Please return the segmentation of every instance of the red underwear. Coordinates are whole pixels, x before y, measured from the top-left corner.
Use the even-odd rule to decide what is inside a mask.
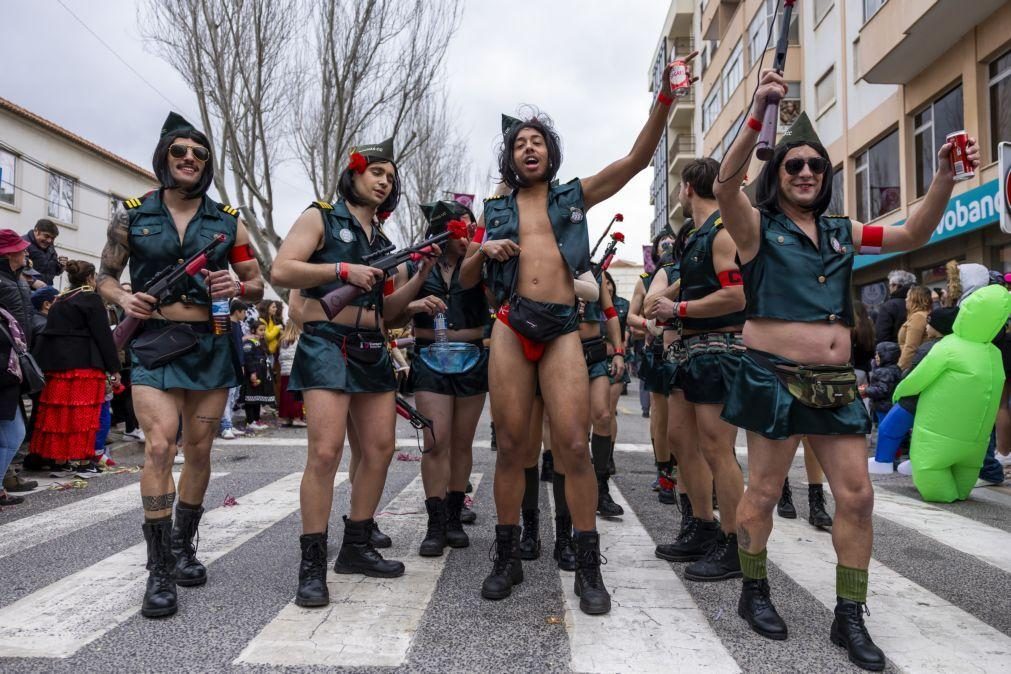
[[[496,315],[497,319],[511,329],[521,344],[525,358],[529,361],[535,363],[541,359],[546,349],[546,344],[541,342],[534,341],[519,333],[509,322],[509,304],[505,303],[499,309]]]

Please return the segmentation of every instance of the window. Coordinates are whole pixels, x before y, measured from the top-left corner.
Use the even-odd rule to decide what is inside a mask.
[[[724,156],[725,152],[723,147],[721,143],[721,145],[716,146],[710,154],[710,157],[718,162],[721,162]]]
[[[857,221],[868,222],[898,208],[900,203],[899,150],[898,132],[894,131],[856,158]]]
[[[780,3],[779,0],[765,0],[767,21],[766,27],[774,15],[776,19],[772,35],[770,46],[775,46],[775,42],[779,37],[782,14],[782,10],[777,14],[777,7]],[[793,46],[800,45],[799,6],[795,6],[791,16],[790,27],[788,37],[788,44]]]
[[[989,83],[991,146],[991,161],[997,161],[998,157],[997,150],[999,141],[1011,141],[1011,51],[1008,51],[990,64],[989,69],[990,78]]]
[[[50,171],[48,182],[48,200],[47,215],[52,218],[69,223],[73,221],[75,182],[72,178]]]
[[[721,110],[720,90],[716,87],[706,99],[703,106],[703,130],[709,129],[719,114]]]
[[[744,114],[742,113],[723,137],[721,142],[722,154],[726,154],[729,150],[731,145],[735,139],[740,128],[744,121]]]
[[[16,200],[15,198],[16,172],[17,157],[13,154],[0,149],[0,202],[14,207]]]
[[[962,85],[959,85],[929,105],[914,117],[915,188],[917,197],[925,195],[936,169],[936,155],[939,148],[944,144],[947,134],[964,128]]]
[[[728,102],[731,96],[743,79],[742,43],[739,41],[733,50],[722,72],[723,96],[723,101]]]
[[[885,3],[888,0],[863,0],[863,5],[864,15],[863,19],[864,23],[870,20]]]
[[[817,114],[820,115],[836,101],[836,91],[834,66],[832,67],[815,83],[815,101]]]
[[[844,174],[844,167],[841,165],[833,169],[832,186],[832,195],[826,213],[830,215],[841,215],[845,214]]]
[[[834,5],[834,0],[814,0],[814,22],[816,26],[820,23]]]
[[[785,132],[796,120],[799,116],[801,109],[800,82],[787,82],[788,88],[787,95],[781,101],[779,107],[779,121],[778,132]]]
[[[764,48],[768,39],[766,18],[763,11],[759,9],[748,28],[748,43],[749,65],[752,66],[760,61],[764,53]]]

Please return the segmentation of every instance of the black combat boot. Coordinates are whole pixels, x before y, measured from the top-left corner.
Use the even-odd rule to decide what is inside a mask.
[[[795,519],[798,515],[792,497],[792,492],[790,487],[788,478],[786,478],[783,485],[780,499],[777,505],[777,512],[780,517],[791,519]]]
[[[767,638],[775,640],[787,640],[788,633],[787,626],[776,610],[770,598],[770,587],[767,579],[751,579],[745,578],[743,584],[738,605],[738,614],[747,621],[753,631]]]
[[[469,546],[469,537],[462,527],[465,497],[464,492],[449,492],[446,501],[446,539],[449,546],[455,548],[464,548]]]
[[[373,522],[370,538],[372,546],[377,549],[384,549],[392,547],[392,542],[391,538],[380,530],[377,524],[373,518]]]
[[[872,671],[882,671],[885,666],[885,657],[882,651],[873,642],[866,628],[863,618],[865,604],[837,597],[837,604],[835,608],[835,617],[831,627],[830,637],[833,644],[846,648],[851,662],[864,669]]]
[[[171,536],[172,553],[175,558],[175,571],[176,585],[186,587],[205,585],[207,578],[206,568],[196,557],[197,546],[193,539],[199,540],[198,526],[204,510],[201,506],[195,509],[187,507],[180,503],[176,505],[175,520]]]
[[[693,519],[693,509],[687,493],[678,493],[678,504],[681,515],[681,519],[679,531],[679,535],[686,527],[691,519]]]
[[[299,539],[301,550],[301,560],[299,568],[299,580],[295,600],[296,605],[303,607],[320,607],[329,605],[329,594],[326,579],[327,545],[327,533],[322,533],[302,534]]]
[[[726,534],[721,529],[718,533],[716,541],[708,550],[705,557],[690,564],[685,570],[685,578],[699,582],[719,581],[742,577],[736,534]]]
[[[512,588],[523,581],[523,573],[522,564],[519,554],[520,526],[514,525],[495,525],[496,538],[492,553],[493,570],[484,580],[481,593],[485,599],[499,600],[510,596]]]
[[[147,548],[147,562],[146,567],[149,573],[142,605],[141,613],[144,617],[153,618],[171,616],[177,612],[177,592],[175,578],[175,560],[171,550],[172,522],[170,516],[162,519],[144,522],[143,530]]]
[[[658,545],[655,551],[656,556],[667,561],[678,562],[692,562],[703,559],[710,548],[715,545],[720,533],[720,524],[718,520],[702,521],[690,515],[684,523],[674,543]]]
[[[541,470],[540,475],[540,481],[552,483],[553,477],[553,456],[551,451],[545,451],[542,456]]]
[[[580,599],[580,610],[589,615],[607,614],[611,608],[611,601],[610,596],[604,585],[600,569],[602,561],[600,553],[600,546],[599,535],[595,530],[590,532],[578,532],[574,537],[577,565],[574,583],[574,592]]]
[[[822,484],[809,484],[808,488],[809,506],[809,523],[816,527],[823,528],[830,527],[834,524],[831,516],[827,511],[825,506],[824,493]]]
[[[425,499],[425,505],[428,515],[428,519],[426,535],[419,547],[420,556],[433,557],[441,556],[447,544],[446,527],[446,504],[443,499],[435,497]]]
[[[623,508],[614,502],[609,492],[608,483],[608,474],[599,472],[596,476],[598,485],[598,495],[597,514],[603,517],[618,517],[624,514]]]
[[[557,564],[559,569],[567,571],[574,571],[577,566],[576,557],[572,539],[572,524],[570,515],[555,515],[555,539],[553,556]]]
[[[539,558],[541,550],[541,542],[539,534],[539,509],[522,510],[522,532],[519,545],[519,555],[522,560],[535,560]]]
[[[354,521],[344,516],[345,533],[334,567],[334,571],[341,574],[353,574],[358,573],[371,577],[390,578],[402,576],[405,570],[404,564],[398,561],[386,560],[377,552],[371,541],[371,534],[374,523],[373,519]]]

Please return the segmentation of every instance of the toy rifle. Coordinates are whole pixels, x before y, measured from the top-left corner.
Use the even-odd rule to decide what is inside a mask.
[[[420,413],[417,409],[413,407],[403,398],[399,394],[396,397],[396,410],[397,414],[409,422],[411,426],[418,430],[422,430],[426,428],[434,434],[434,429],[433,422],[428,418]]]
[[[599,277],[602,273],[608,269],[615,256],[617,245],[624,242],[624,235],[620,232],[616,232],[611,235],[611,239],[604,251],[600,264],[594,263],[595,271],[594,276]]]
[[[169,266],[157,273],[145,287],[143,292],[154,297],[156,301],[155,309],[169,296],[175,285],[186,277],[195,276],[206,266],[209,254],[227,238],[224,234],[218,234],[206,246],[189,258],[178,264]],[[123,349],[130,341],[141,326],[142,320],[126,315],[113,331],[114,339],[117,349]]]
[[[773,156],[779,117],[779,108],[780,98],[779,94],[771,94],[768,98],[756,151],[756,157],[763,161],[769,161]],[[781,74],[784,70],[789,42],[789,31],[793,8],[796,0],[784,0],[784,7],[780,32],[774,57],[773,70]]]
[[[394,245],[378,250],[363,257],[362,263],[380,270],[387,276],[395,275],[398,266],[410,260],[417,261],[423,257],[432,254],[432,247],[451,238],[463,238],[467,235],[465,225],[463,231],[456,227],[449,227],[444,231],[414,245],[397,250]],[[345,283],[323,296],[320,301],[327,320],[331,320],[352,301],[366,293],[365,289],[350,283]]]
[[[614,223],[615,222],[623,222],[623,217],[621,213],[616,213],[609,224],[596,243],[590,253],[591,260],[598,248],[601,243],[607,235]]]

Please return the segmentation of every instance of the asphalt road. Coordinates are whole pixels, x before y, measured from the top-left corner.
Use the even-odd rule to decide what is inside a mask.
[[[138,614],[145,573],[136,472],[102,475],[76,488],[38,490],[21,505],[0,511],[0,670],[12,672],[191,672],[296,670],[450,672],[584,671],[859,672],[827,638],[834,604],[834,560],[829,533],[809,527],[802,456],[797,456],[791,476],[800,519],[778,520],[769,550],[770,578],[777,606],[790,626],[790,639],[773,643],[753,634],[736,614],[739,582],[701,584],[683,580],[683,566],[655,559],[652,547],[673,537],[678,511],[659,502],[650,487],[654,474],[648,427],[634,394],[622,398],[615,498],[626,505],[625,518],[599,523],[608,563],[603,574],[615,600],[610,616],[590,618],[579,613],[570,574],[558,571],[550,555],[553,527],[550,489],[541,484],[542,559],[524,563],[525,580],[506,601],[488,602],[478,596],[493,538],[492,486],[495,454],[490,451],[487,419],[483,420],[475,443],[474,506],[479,521],[468,529],[472,546],[433,560],[415,555],[425,527],[417,461],[393,461],[378,521],[396,543],[391,556],[405,561],[408,573],[401,579],[379,580],[330,575],[332,606],[322,610],[299,609],[291,603],[297,578],[299,519],[297,485],[304,462],[305,431],[278,429],[233,442],[217,441],[200,545],[211,579],[203,588],[180,588],[180,613],[167,620],[147,620]],[[908,477],[876,478],[875,543],[866,624],[889,657],[889,671],[992,672],[1011,670],[1011,580],[1006,559],[1011,546],[1011,488],[982,488],[966,503],[940,507],[921,504]],[[331,522],[331,560],[336,552],[348,499],[347,481],[338,484]],[[123,446],[116,455],[123,467],[136,466],[142,458],[137,446]],[[401,453],[415,457],[413,430],[400,421]],[[50,480],[68,486],[69,477]]]

